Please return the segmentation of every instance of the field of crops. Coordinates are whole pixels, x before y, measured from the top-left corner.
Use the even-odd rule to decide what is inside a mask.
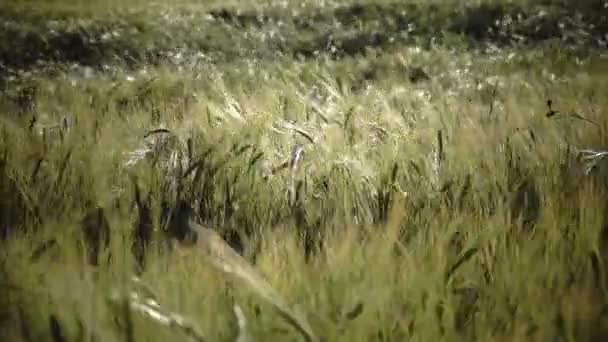
[[[0,5],[0,341],[555,341],[605,341],[608,335],[608,193],[608,53],[608,2],[602,0],[428,1],[348,0],[147,1],[5,0]]]

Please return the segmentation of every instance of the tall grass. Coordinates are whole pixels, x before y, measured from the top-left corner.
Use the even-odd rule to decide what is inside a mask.
[[[310,329],[324,341],[415,340],[577,340],[599,341],[608,336],[606,317],[606,171],[601,162],[588,174],[578,151],[606,149],[608,123],[601,91],[607,87],[606,61],[592,56],[577,63],[568,56],[542,51],[506,50],[496,53],[401,47],[380,56],[296,60],[238,60],[188,71],[149,66],[144,74],[118,68],[110,78],[64,78],[39,75],[19,84],[20,89],[37,89],[26,107],[12,96],[3,96],[0,138],[0,234],[3,238],[0,262],[0,335],[3,340],[39,341],[184,339],[189,333],[167,327],[135,310],[127,295],[135,289],[132,279],[136,274],[163,310],[186,317],[195,331],[207,340],[236,340],[238,336],[262,340],[290,340],[302,336],[253,289],[218,272],[205,256],[171,244],[186,233],[166,226],[165,218],[186,204],[197,224],[218,232],[253,267],[292,311],[310,324]],[[429,79],[414,82],[408,72],[413,66],[425,71]]]

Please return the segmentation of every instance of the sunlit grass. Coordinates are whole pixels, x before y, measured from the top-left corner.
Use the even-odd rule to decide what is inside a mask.
[[[163,62],[135,67],[109,61],[106,69],[74,67],[58,62],[35,72],[16,73],[2,80],[5,90],[0,97],[0,236],[0,339],[11,341],[131,340],[162,341],[185,338],[185,334],[139,314],[115,298],[134,288],[132,277],[137,275],[164,309],[188,317],[209,341],[235,341],[240,333],[234,307],[240,307],[247,322],[246,331],[254,340],[293,340],[302,336],[275,311],[254,285],[235,281],[214,267],[208,256],[167,248],[167,237],[159,231],[161,210],[185,201],[193,207],[197,222],[220,233],[286,301],[291,310],[305,316],[315,334],[325,341],[442,341],[601,340],[608,335],[606,317],[606,171],[603,163],[587,174],[579,149],[607,150],[607,101],[601,90],[608,88],[608,65],[600,55],[546,48],[466,49],[464,44],[419,46],[404,44],[374,53],[294,59],[289,55],[244,56],[193,65]],[[99,253],[97,266],[90,266],[80,220],[101,206],[110,228],[110,243]],[[150,207],[154,233],[142,265],[133,252],[134,231],[141,219],[141,205]],[[48,8],[60,12],[68,0],[56,0]],[[250,50],[213,39],[219,48]],[[172,139],[162,132],[145,137],[146,133],[161,128],[171,131]],[[115,7],[112,1],[97,4]],[[184,42],[198,35],[180,37]],[[94,232],[104,226],[92,224]]]

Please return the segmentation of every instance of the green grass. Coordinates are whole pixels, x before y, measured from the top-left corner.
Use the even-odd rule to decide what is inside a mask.
[[[50,64],[77,63],[97,68],[118,63],[136,68],[145,65],[163,63],[192,64],[240,60],[244,58],[274,59],[279,56],[306,59],[325,54],[335,57],[359,55],[377,49],[383,51],[404,45],[429,46],[434,44],[463,45],[484,47],[488,41],[497,46],[536,47],[549,44],[558,44],[563,48],[575,48],[581,53],[589,53],[589,48],[606,47],[608,26],[603,0],[589,0],[575,2],[522,0],[508,3],[493,0],[461,2],[425,1],[304,2],[300,6],[290,2],[272,3],[253,1],[238,5],[214,1],[197,2],[181,0],[169,5],[152,1],[143,1],[128,7],[117,1],[86,2],[61,0],[34,6],[30,2],[13,0],[0,5],[0,20],[3,24],[0,41],[0,74],[25,67],[40,67]]]
[[[184,333],[143,316],[115,297],[135,289],[130,277],[137,274],[164,309],[187,316],[209,341],[235,341],[240,332],[234,304],[242,309],[252,340],[297,340],[302,336],[250,287],[218,272],[204,255],[178,253],[167,246],[160,221],[162,210],[184,201],[193,207],[197,222],[218,231],[311,326],[324,341],[600,341],[608,337],[607,296],[607,170],[601,162],[588,174],[577,150],[607,150],[608,62],[597,44],[607,20],[592,1],[579,3],[590,26],[588,40],[574,38],[572,45],[549,29],[546,38],[528,34],[529,44],[506,44],[500,34],[456,34],[455,26],[475,28],[464,7],[480,8],[477,3],[445,4],[436,11],[426,2],[361,1],[362,5],[309,2],[303,9],[288,1],[285,6],[264,6],[262,1],[247,4],[181,1],[168,5],[133,2],[124,10],[111,1],[94,4],[57,0],[35,9],[26,0],[0,4],[0,18],[21,15],[0,38],[1,84],[0,125],[0,341],[159,341],[187,339]],[[88,262],[82,218],[102,207],[110,232],[109,245],[101,250],[96,267]],[[550,23],[572,10],[566,2],[489,2],[503,12],[547,10]],[[121,34],[107,43],[80,46],[91,54],[70,56],[62,37],[73,28],[85,28],[72,36],[75,41],[119,29]],[[383,38],[403,33],[397,8],[411,6],[419,31],[385,45]],[[164,134],[144,135],[157,128],[167,128],[176,137],[148,158],[139,160],[137,152]],[[240,6],[244,14],[229,26],[201,19],[208,11]],[[142,265],[133,252],[133,242],[142,242],[142,221],[150,218],[154,230]],[[201,51],[207,56],[197,62],[161,55],[187,45],[183,55]],[[59,37],[49,43],[48,18],[55,18]],[[525,34],[531,19],[508,28],[509,34]],[[36,65],[16,57],[29,51],[42,61]],[[273,20],[255,23],[248,14],[258,11]],[[328,36],[341,47],[323,51]],[[293,167],[294,151],[303,147],[303,156]],[[90,224],[94,233],[104,225]]]

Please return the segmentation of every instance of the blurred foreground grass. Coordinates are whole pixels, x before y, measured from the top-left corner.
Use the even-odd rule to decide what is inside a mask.
[[[127,302],[111,301],[113,295],[132,289],[131,277],[136,273],[164,308],[188,316],[210,341],[234,341],[245,329],[252,340],[295,340],[299,335],[246,287],[231,282],[197,256],[172,252],[160,220],[166,210],[187,202],[199,224],[215,229],[264,276],[271,286],[309,320],[312,330],[326,341],[522,341],[601,341],[608,338],[606,271],[608,253],[607,172],[601,161],[589,171],[580,150],[606,150],[608,65],[600,45],[562,49],[563,45],[492,45],[496,37],[489,35],[483,49],[457,39],[419,45],[415,39],[356,53],[324,51],[299,59],[273,45],[245,44],[232,34],[270,35],[267,25],[209,27],[224,36],[207,36],[148,21],[143,12],[158,17],[157,8],[133,6],[135,15],[123,23],[126,28],[141,27],[136,35],[124,38],[124,46],[141,53],[143,44],[161,42],[155,32],[165,31],[168,41],[212,43],[221,53],[216,60],[202,60],[194,65],[174,60],[180,52],[167,45],[174,61],[123,63],[127,54],[101,48],[119,59],[65,59],[60,50],[54,61],[29,66],[3,49],[3,64],[9,66],[0,103],[0,236],[0,339],[8,341],[90,341],[186,339],[183,334],[129,310]],[[19,11],[27,20],[10,24],[18,32],[34,32],[32,38],[51,35],[36,17],[41,12],[13,3],[2,11]],[[359,17],[360,34],[373,31],[373,22],[391,3],[365,4],[340,20]],[[331,14],[311,17],[313,40],[323,35],[322,24],[340,17],[340,11],[323,11],[311,4],[310,11]],[[87,12],[50,6],[63,28]],[[103,227],[109,228],[108,246],[94,256],[81,248],[97,240],[103,247]],[[238,303],[248,324],[242,329],[232,307]],[[306,33],[288,24],[284,32],[300,38]],[[231,49],[243,51],[234,58],[225,58]],[[402,33],[401,23],[386,29]],[[348,27],[331,29],[348,35]],[[181,7],[162,7],[171,14]],[[290,2],[284,11],[296,11]],[[432,24],[432,11],[425,18]]]

